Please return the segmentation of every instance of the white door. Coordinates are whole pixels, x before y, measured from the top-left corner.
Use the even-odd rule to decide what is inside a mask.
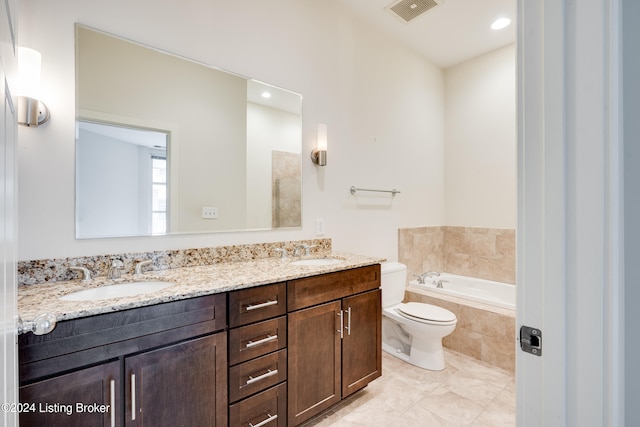
[[[530,326],[541,330],[541,347],[536,355],[517,350],[517,425],[521,427],[622,425],[620,406],[623,380],[620,362],[623,351],[620,266],[621,246],[620,196],[622,191],[620,162],[619,107],[620,103],[618,41],[619,21],[618,0],[519,0],[518,59],[518,134],[517,327]]]
[[[16,67],[15,18],[17,11],[17,0],[11,0],[0,3],[0,96],[2,100],[0,111],[0,167],[2,176],[0,180],[0,353],[0,425],[8,427],[18,426],[17,414],[14,410],[18,399],[16,316],[17,311],[16,292],[17,283],[16,276],[16,220],[17,198],[16,167],[17,121],[14,100],[10,92],[15,87]]]

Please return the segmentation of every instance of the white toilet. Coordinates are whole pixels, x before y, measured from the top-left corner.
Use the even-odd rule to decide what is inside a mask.
[[[382,347],[384,351],[419,367],[431,370],[442,370],[445,366],[442,338],[450,334],[455,330],[457,319],[454,313],[443,308],[429,304],[413,302],[403,303],[406,282],[407,270],[406,265],[395,262],[386,262],[381,265],[381,280],[383,313],[382,328]]]

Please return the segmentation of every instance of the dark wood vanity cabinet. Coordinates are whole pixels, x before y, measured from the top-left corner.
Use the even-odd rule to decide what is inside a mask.
[[[175,426],[227,426],[227,367],[226,294],[219,294],[60,322],[50,334],[39,336],[29,334],[20,336],[19,348],[20,372],[20,403],[35,410],[19,414],[21,426]]]
[[[288,282],[288,331],[289,337],[288,350],[289,390],[288,405],[288,426],[295,426],[323,411],[364,386],[381,375],[381,316],[380,265],[375,265]]]
[[[31,334],[19,335],[20,402],[23,410],[19,417],[21,427],[74,426],[144,427],[183,426],[254,426],[277,427],[294,426],[320,413],[381,375],[381,312],[380,265],[374,265],[278,283],[60,322],[50,334],[38,336]]]

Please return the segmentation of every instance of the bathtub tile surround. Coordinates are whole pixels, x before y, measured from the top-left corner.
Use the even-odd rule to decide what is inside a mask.
[[[440,271],[506,283],[515,284],[515,230],[507,229],[468,227],[436,226],[438,227],[426,227],[399,229],[398,240],[399,247],[398,254],[398,261],[408,266],[409,278],[413,275],[428,271]]]
[[[310,253],[330,253],[332,248],[331,239],[315,239],[310,240],[251,244],[175,250],[100,255],[70,258],[47,259],[18,262],[18,285],[30,285],[49,282],[69,281],[78,278],[77,273],[69,270],[70,266],[87,267],[91,273],[92,277],[104,276],[112,260],[119,259],[124,262],[123,274],[132,272],[136,261],[149,259],[153,261],[153,265],[146,267],[145,271],[209,265],[228,262],[254,260],[280,256],[275,249],[284,248],[291,255],[297,246],[304,244],[311,246]]]

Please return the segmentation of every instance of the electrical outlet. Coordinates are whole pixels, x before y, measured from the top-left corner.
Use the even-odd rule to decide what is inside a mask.
[[[217,207],[202,207],[202,216],[201,214],[202,219],[218,219],[218,211]]]
[[[316,235],[321,236],[319,235],[324,235],[325,229],[325,225],[324,220],[323,218],[320,218],[316,219]]]

